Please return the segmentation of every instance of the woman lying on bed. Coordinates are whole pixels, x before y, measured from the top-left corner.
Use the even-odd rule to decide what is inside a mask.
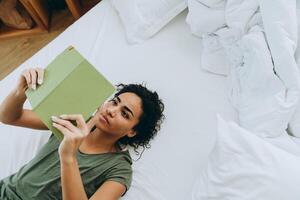
[[[128,145],[133,146],[135,150],[139,147],[147,147],[150,140],[156,135],[162,121],[164,105],[155,92],[150,91],[142,85],[131,84],[127,85],[119,85],[114,98],[104,103],[90,119],[87,123],[80,114],[52,116],[53,126],[63,133],[64,137],[61,142],[53,135],[34,158],[16,173],[0,181],[0,199],[12,199],[16,200],[23,199],[60,199],[69,200],[80,199],[114,200],[120,198],[129,188],[132,176],[131,159],[129,152],[124,147]],[[37,129],[48,129],[32,110],[23,109],[23,105],[26,99],[25,92],[27,88],[35,89],[37,85],[43,83],[43,69],[27,69],[21,75],[16,88],[6,98],[0,106],[0,120],[6,124]],[[77,126],[73,125],[69,120],[76,121]]]

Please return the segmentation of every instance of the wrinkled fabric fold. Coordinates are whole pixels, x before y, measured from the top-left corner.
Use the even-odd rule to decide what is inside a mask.
[[[295,117],[295,113],[299,103],[300,89],[300,76],[295,57],[295,53],[297,46],[297,21],[296,0],[256,0],[252,1],[242,0],[227,0],[224,7],[225,17],[225,26],[221,26],[217,29],[210,33],[203,34],[202,68],[215,74],[226,75],[230,81],[229,99],[238,112],[239,122],[241,126],[263,137],[276,137],[286,133],[289,122]]]

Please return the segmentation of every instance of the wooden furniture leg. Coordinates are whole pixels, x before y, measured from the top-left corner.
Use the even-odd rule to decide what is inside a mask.
[[[65,0],[67,5],[73,16],[76,20],[78,19],[84,14],[88,11],[98,3],[102,0]]]
[[[74,18],[77,20],[78,19],[83,15],[82,11],[81,4],[80,0],[66,0],[67,5]]]

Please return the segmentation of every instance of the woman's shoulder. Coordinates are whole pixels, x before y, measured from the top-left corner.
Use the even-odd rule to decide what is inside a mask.
[[[112,154],[113,159],[120,165],[129,166],[133,165],[132,164],[132,160],[131,156],[129,152],[130,151],[126,149],[126,150],[119,151]]]
[[[132,178],[132,172],[133,174],[132,165],[132,159],[128,150],[124,150],[126,151],[116,152],[113,155],[112,153],[112,158],[111,160],[112,162],[106,171],[105,175],[105,179],[108,180],[116,181],[126,186],[126,190],[128,190],[131,184]]]

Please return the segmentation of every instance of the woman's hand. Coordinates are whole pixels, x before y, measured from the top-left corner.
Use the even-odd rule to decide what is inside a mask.
[[[26,92],[24,91],[28,88],[30,88],[34,90],[36,89],[38,84],[40,85],[43,83],[44,75],[44,69],[40,68],[28,68],[30,69],[25,69],[21,74],[18,81],[17,88],[20,92],[20,90]]]
[[[37,129],[48,129],[40,119],[39,117],[35,115],[32,111],[27,109],[23,109],[23,105],[27,98],[25,92],[28,87],[35,88],[37,84],[41,85],[43,81],[44,75],[44,70],[39,68],[35,69],[30,68],[23,71],[20,76],[18,80],[18,84],[17,85],[4,100],[0,105],[0,122],[12,125],[25,127]]]
[[[59,147],[59,154],[61,161],[71,162],[75,160],[76,158],[76,153],[80,146],[82,142],[88,135],[90,131],[90,130],[84,119],[82,115],[78,114],[79,115],[62,115],[58,118],[59,117],[52,117],[53,125],[56,129],[60,130],[63,133],[64,137]],[[70,121],[71,120],[77,122],[77,126],[73,125]]]

